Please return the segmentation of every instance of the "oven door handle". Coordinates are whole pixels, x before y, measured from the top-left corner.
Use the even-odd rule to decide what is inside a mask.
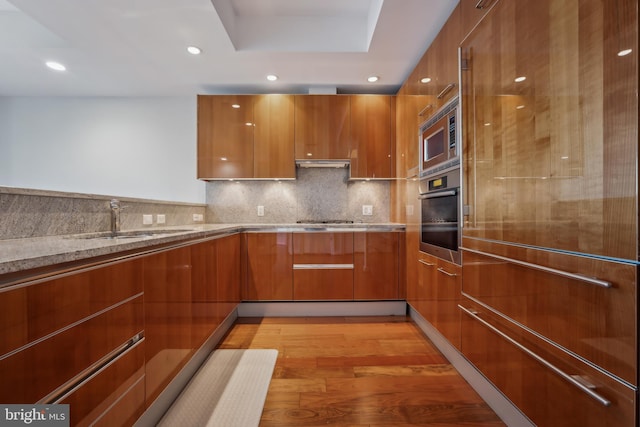
[[[449,190],[451,191],[443,191],[435,193],[429,194],[423,194],[418,197],[418,199],[422,199],[420,200],[427,199],[436,198],[450,196],[454,196],[458,193],[454,190]]]

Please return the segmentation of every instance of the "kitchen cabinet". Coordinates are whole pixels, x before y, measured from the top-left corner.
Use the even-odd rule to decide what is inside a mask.
[[[40,280],[26,281],[0,291],[0,314],[3,340],[0,344],[0,376],[9,387],[0,388],[0,401],[7,403],[51,403],[60,398],[68,399],[62,403],[72,403],[71,414],[73,422],[83,419],[90,422],[104,415],[124,391],[120,386],[125,383],[138,385],[143,375],[144,360],[141,356],[145,343],[141,336],[143,329],[143,303],[142,262],[135,260],[108,263],[103,266],[58,274]],[[145,400],[138,395],[125,395],[121,401],[129,407],[131,414],[141,414]],[[102,382],[98,390],[93,386],[100,380],[91,375],[101,369],[111,370],[110,381]]]
[[[336,159],[346,160],[350,158],[350,117],[349,96],[329,95],[295,95],[295,159],[300,160],[313,160]]]
[[[258,301],[269,300],[293,300],[293,265],[292,234],[288,232],[279,232],[275,233],[244,233],[247,256],[246,279],[243,295],[244,300]]]
[[[398,159],[396,163],[397,174],[399,178],[410,178],[417,175],[419,171],[419,126],[424,120],[420,113],[428,103],[426,96],[418,95],[398,95],[396,98],[396,118],[397,128],[396,135]]]
[[[252,178],[254,174],[253,124],[254,120],[253,109],[253,103],[254,97],[249,95],[222,95],[218,96],[198,96],[197,118],[197,141],[198,179],[235,178]]]
[[[350,105],[350,173],[351,178],[395,178],[395,97],[383,95],[350,95],[349,99]]]
[[[464,149],[465,204],[470,207],[462,232],[468,236],[630,260],[638,260],[638,208],[637,191],[638,121],[638,70],[637,66],[638,22],[637,2],[632,0],[605,2],[590,0],[578,4],[557,0],[546,0],[540,3],[499,1],[462,44],[462,55],[466,65],[462,74]],[[623,49],[633,49],[629,55],[618,56]]]
[[[461,17],[461,25],[462,29],[461,32],[462,38],[459,40],[462,41],[474,28],[486,14],[499,0],[484,0],[480,1],[476,0],[460,0],[459,5]]]
[[[354,232],[295,232],[293,236],[293,300],[353,300],[354,296]]]
[[[477,302],[532,331],[589,362],[632,384],[637,384],[637,266],[631,263],[609,261],[591,257],[539,250],[495,243],[465,239],[464,264],[464,293]]]
[[[460,350],[460,313],[458,306],[460,300],[462,287],[462,268],[457,265],[427,254],[420,251],[418,260],[419,268],[418,285],[413,294],[410,303],[418,313],[441,333],[451,344]]]
[[[399,255],[400,233],[394,232],[356,232],[354,236],[354,300],[393,300],[399,298]]]
[[[290,95],[268,94],[270,95],[230,95],[198,96],[198,179],[210,179],[295,178],[294,145],[294,97]]]
[[[233,235],[155,253],[143,258],[144,262],[146,365],[145,385],[147,407],[153,402],[231,311],[236,307],[240,300],[240,238],[238,234]]]
[[[461,311],[463,318],[461,345],[465,357],[479,369],[486,378],[490,381],[534,423],[539,426],[600,427],[604,426],[619,427],[636,425],[636,390],[606,374],[568,352],[549,344],[542,338],[530,333],[471,300],[463,299]]]

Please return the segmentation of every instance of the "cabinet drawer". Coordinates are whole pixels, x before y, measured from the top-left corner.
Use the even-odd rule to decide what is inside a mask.
[[[140,342],[116,359],[94,377],[63,399],[60,403],[70,405],[71,425],[78,426],[92,425],[96,421],[98,425],[119,426],[132,425],[142,414],[144,410],[144,340]]]
[[[0,402],[11,403],[30,403],[42,400],[47,401],[49,395],[81,373],[99,362],[106,355],[113,351],[143,330],[142,301],[144,297],[140,296],[134,299],[42,340],[15,353],[6,355],[0,358],[0,376],[5,384],[11,384],[11,387],[0,388]]]
[[[463,354],[528,417],[539,426],[589,427],[630,427],[635,425],[635,390],[524,331],[520,328],[510,324],[470,301],[462,301],[463,318],[461,344]],[[586,389],[596,394],[591,395],[570,381],[577,381],[586,385]]]
[[[47,335],[57,330],[68,326],[143,291],[141,260],[132,260],[49,280],[31,285],[6,289],[0,292],[0,334],[3,338],[0,342],[0,355],[7,353]]]
[[[547,338],[564,348],[581,356],[635,386],[637,365],[636,352],[637,339],[636,302],[636,267],[632,265],[548,251],[498,245],[486,247],[477,244],[478,248],[465,250],[463,268],[464,280],[462,292],[476,301],[535,333]],[[597,278],[601,284],[589,282],[590,278]],[[601,286],[609,282],[610,287]],[[564,273],[577,273],[570,276]]]
[[[341,266],[325,268],[294,269],[293,293],[294,300],[353,300],[354,295],[353,288],[353,267],[349,268],[345,265],[344,268]]]

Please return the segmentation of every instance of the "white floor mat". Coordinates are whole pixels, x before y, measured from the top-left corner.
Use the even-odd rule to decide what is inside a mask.
[[[277,357],[278,351],[269,349],[243,350],[220,349],[214,351],[192,379],[162,419],[158,425],[169,427],[181,426],[186,427],[247,427],[258,426],[261,416],[267,392]]]

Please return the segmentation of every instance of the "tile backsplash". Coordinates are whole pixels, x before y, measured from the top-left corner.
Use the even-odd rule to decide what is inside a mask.
[[[298,220],[350,220],[367,223],[389,222],[390,181],[348,181],[349,170],[345,168],[299,168],[296,181],[212,181],[207,183],[206,197],[207,205],[206,220],[210,223],[294,223]],[[374,215],[368,216],[362,215],[362,205],[372,205]],[[264,206],[264,216],[258,216],[258,206]]]

